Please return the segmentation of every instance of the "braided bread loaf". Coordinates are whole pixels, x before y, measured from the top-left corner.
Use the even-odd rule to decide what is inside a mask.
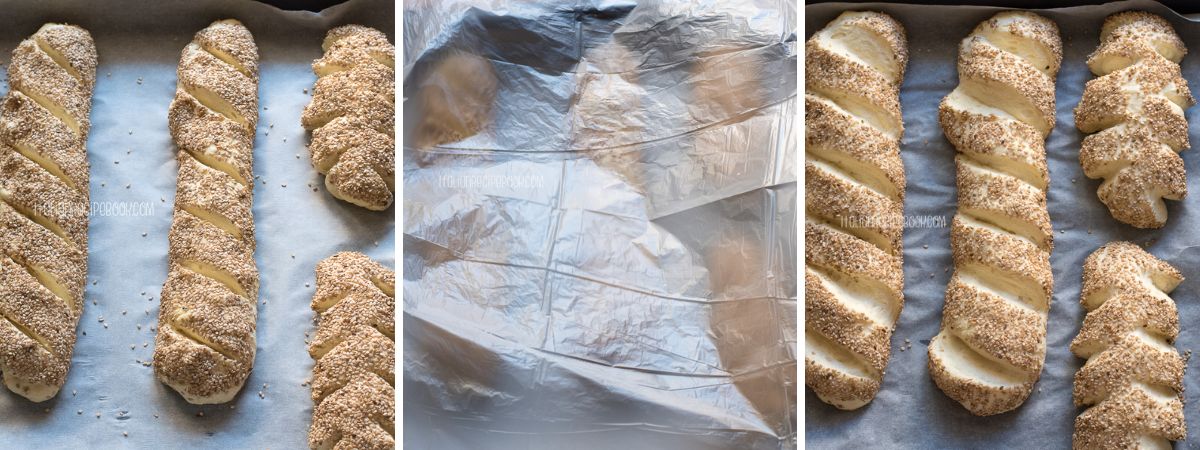
[[[1078,335],[1071,343],[1071,352],[1088,360],[1075,376],[1073,396],[1076,406],[1093,405],[1076,418],[1073,446],[1078,449],[1171,448],[1170,440],[1183,440],[1186,435],[1182,397],[1185,361],[1171,344],[1179,332],[1179,319],[1175,304],[1167,295],[1184,280],[1175,268],[1128,242],[1114,242],[1100,248],[1085,260],[1081,302],[1088,312]]]
[[[1098,190],[1099,197],[1116,219],[1139,228],[1158,228],[1165,224],[1168,215],[1162,198],[1180,201],[1187,193],[1184,162],[1177,153],[1189,146],[1187,122],[1183,111],[1195,103],[1178,64],[1186,53],[1184,44],[1169,23],[1160,17],[1144,12],[1123,12],[1107,17],[1101,31],[1101,46],[1089,57],[1088,66],[1099,77],[1088,82],[1075,113],[1076,127],[1084,133],[1094,133],[1083,140],[1079,158],[1086,176],[1105,179]]]
[[[325,186],[334,197],[371,210],[385,210],[392,204],[395,190],[395,122],[394,49],[383,32],[354,24],[331,29],[323,42],[324,56],[312,65],[318,77],[312,100],[305,108],[301,117],[302,125],[313,133],[310,151],[313,167],[326,176]]]
[[[1046,200],[1048,178],[1043,141],[1055,124],[1054,81],[1061,62],[1061,43],[1056,24],[1043,17],[1027,12],[1003,12],[979,24],[960,45],[959,84],[941,103],[938,116],[945,136],[956,149],[958,210],[952,222],[951,237],[954,271],[947,288],[941,330],[931,341],[928,353],[931,376],[941,390],[978,416],[1006,412],[1022,404],[1039,378],[1045,355],[1046,320],[1052,295],[1052,274],[1049,260],[1053,238]]]
[[[315,405],[308,443],[312,449],[350,448],[361,449],[390,449],[395,447],[394,365],[395,359],[395,274],[361,253],[342,252],[325,259],[316,268],[317,288],[311,307],[319,316],[318,331],[309,346],[309,354],[316,362],[313,371],[311,395]]]
[[[16,48],[8,70],[11,89],[3,101],[3,120],[0,124],[0,323],[0,372],[8,389],[37,403],[54,397],[65,382],[76,340],[75,332],[82,310],[87,267],[89,199],[89,166],[85,147],[98,54],[88,31],[72,25],[46,24]]]
[[[218,21],[197,33],[183,51],[179,66],[176,96],[169,109],[170,132],[178,148],[179,173],[174,215],[169,237],[169,272],[162,291],[156,346],[153,361],[157,377],[193,404],[222,403],[232,399],[249,375],[255,355],[258,274],[253,255],[255,247],[254,226],[251,207],[253,190],[252,151],[257,115],[258,52],[251,33],[236,20]]]
[[[890,338],[903,304],[902,230],[905,181],[899,146],[903,129],[898,92],[907,63],[906,39],[902,26],[888,15],[872,12],[845,12],[806,42],[805,143],[806,202],[805,245],[805,364],[806,384],[825,402],[842,409],[856,409],[871,401],[878,392],[890,353]]]

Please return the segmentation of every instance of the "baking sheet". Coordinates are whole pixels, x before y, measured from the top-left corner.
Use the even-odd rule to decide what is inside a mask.
[[[404,313],[405,447],[440,449],[776,449],[796,446],[796,175],[796,9],[784,1],[583,1],[569,2],[414,2],[405,8]],[[421,107],[420,87],[444,60],[466,53],[486,59],[498,86],[485,127],[466,139],[436,147],[420,147],[419,124],[439,110]]]
[[[1200,157],[1195,149],[1183,152],[1192,193],[1180,202],[1168,201],[1169,220],[1163,229],[1142,231],[1114,221],[1095,195],[1100,181],[1084,177],[1077,158],[1082,135],[1074,126],[1073,113],[1086,82],[1094,77],[1085,66],[1086,58],[1099,44],[1099,31],[1104,18],[1112,13],[1134,9],[1152,12],[1170,20],[1192,52],[1182,62],[1183,75],[1194,90],[1200,77],[1200,23],[1193,22],[1152,1],[1128,1],[1099,5],[1035,11],[1059,23],[1065,54],[1057,82],[1057,123],[1046,144],[1050,176],[1048,205],[1055,232],[1055,247],[1051,257],[1055,286],[1049,317],[1045,367],[1032,395],[1018,410],[987,418],[975,417],[936,388],[927,371],[927,345],[940,327],[945,287],[950,277],[949,223],[956,208],[954,149],[945,139],[937,122],[937,105],[957,84],[957,46],[974,26],[1002,9],[988,7],[829,3],[805,6],[806,39],[844,10],[878,10],[890,14],[906,26],[911,59],[901,93],[905,132],[901,150],[908,177],[905,212],[908,217],[932,216],[926,223],[945,225],[905,228],[905,303],[892,342],[892,354],[882,389],[874,401],[856,412],[839,411],[821,402],[809,389],[805,393],[805,442],[815,448],[901,447],[906,448],[1070,448],[1075,416],[1082,411],[1072,405],[1072,378],[1083,362],[1067,349],[1082,323],[1084,309],[1078,304],[1083,262],[1086,256],[1105,243],[1116,240],[1133,241],[1178,268],[1187,279],[1171,295],[1178,305],[1182,329],[1175,345],[1182,352],[1200,348],[1200,303],[1200,235],[1194,232],[1200,219],[1200,195],[1196,194]],[[1180,448],[1200,446],[1200,417],[1196,358],[1187,363],[1185,414],[1190,434]],[[1193,146],[1200,127],[1199,108],[1187,110]],[[900,351],[906,339],[911,342],[911,349]]]
[[[88,28],[96,42],[99,64],[88,143],[92,208],[88,285],[72,366],[65,386],[55,399],[37,405],[9,392],[0,390],[0,448],[229,448],[288,449],[305,448],[312,407],[306,382],[313,366],[305,348],[306,333],[314,330],[309,302],[314,291],[314,268],[318,261],[340,250],[359,250],[389,266],[394,266],[395,222],[392,209],[376,214],[334,199],[324,190],[322,178],[311,168],[306,147],[308,139],[298,120],[316,79],[309,66],[320,54],[325,31],[343,23],[357,23],[381,29],[394,38],[394,4],[387,1],[353,0],[320,13],[286,12],[258,2],[226,0],[151,2],[119,1],[0,2],[5,24],[0,30],[0,61],[7,64],[13,47],[47,21],[66,21]],[[177,61],[194,33],[215,20],[231,17],[241,20],[255,36],[261,57],[260,116],[255,145],[255,215],[260,288],[256,362],[244,389],[232,403],[200,407],[186,404],[177,393],[156,381],[151,367],[141,364],[152,359],[159,293],[167,272],[167,234],[171,221],[177,171],[174,148],[167,129],[167,109],[175,93]]]

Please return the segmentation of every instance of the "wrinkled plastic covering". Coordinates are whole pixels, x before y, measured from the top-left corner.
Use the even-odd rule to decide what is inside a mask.
[[[796,265],[797,252],[796,113],[797,24],[794,6],[777,1],[673,2],[419,2],[405,5],[404,112],[404,342],[405,444],[411,448],[776,449],[796,446]]]
[[[821,402],[810,390],[805,390],[805,441],[812,448],[1070,448],[1075,417],[1083,411],[1072,403],[1073,377],[1085,361],[1071,354],[1068,346],[1079,330],[1085,312],[1079,301],[1084,258],[1106,243],[1120,239],[1134,242],[1179,269],[1187,279],[1170,295],[1178,305],[1181,331],[1174,344],[1181,353],[1200,348],[1200,303],[1196,302],[1200,279],[1200,234],[1195,233],[1200,220],[1200,153],[1195,149],[1200,128],[1197,106],[1187,110],[1193,149],[1182,152],[1191,193],[1182,201],[1166,201],[1169,219],[1162,230],[1139,230],[1115,221],[1095,193],[1101,181],[1084,177],[1078,158],[1082,135],[1075,127],[1073,110],[1079,103],[1085,84],[1096,77],[1086,67],[1086,58],[1098,47],[1101,24],[1108,15],[1129,9],[1155,13],[1170,21],[1191,51],[1182,61],[1183,75],[1195,93],[1200,81],[1200,25],[1152,1],[1134,1],[1035,11],[1058,23],[1064,46],[1064,57],[1056,85],[1057,122],[1046,143],[1050,180],[1048,207],[1055,233],[1051,262],[1054,278],[1054,294],[1048,318],[1045,366],[1030,398],[1014,411],[991,417],[975,417],[937,388],[928,374],[927,344],[940,328],[946,286],[953,270],[948,225],[956,210],[954,148],[946,140],[937,121],[937,104],[958,85],[956,65],[959,43],[979,23],[1002,9],[988,7],[829,3],[806,6],[805,32],[808,37],[845,10],[877,10],[890,14],[906,27],[911,58],[901,93],[905,130],[901,151],[907,172],[906,216],[937,219],[912,222],[937,225],[905,228],[905,304],[893,336],[891,358],[881,391],[873,402],[857,411],[840,411]],[[1200,444],[1200,392],[1198,358],[1189,359],[1185,380],[1185,413],[1190,437],[1175,448],[1193,448]],[[912,347],[901,351],[907,340]]]
[[[325,191],[323,178],[312,168],[306,147],[309,139],[299,120],[316,80],[310,64],[322,55],[321,44],[328,29],[349,22],[379,28],[395,40],[393,2],[376,0],[352,0],[318,13],[280,10],[259,2],[236,0],[203,0],[176,2],[58,0],[53,2],[0,1],[5,24],[0,29],[0,81],[5,77],[12,50],[47,21],[69,22],[87,28],[94,38],[99,58],[87,150],[91,167],[91,209],[88,281],[72,364],[65,386],[55,399],[35,404],[0,387],[0,449],[305,449],[312,410],[308,382],[313,364],[306,350],[306,335],[315,331],[310,301],[315,290],[315,265],[321,260],[341,250],[361,251],[389,267],[395,266],[395,210],[376,213],[336,200]],[[202,27],[223,18],[238,18],[253,34],[260,52],[259,121],[254,144],[256,256],[260,284],[255,365],[240,394],[228,404],[200,406],[188,405],[177,392],[157,381],[149,364],[154,350],[160,291],[167,274],[167,247],[177,180],[176,150],[168,131],[167,110],[176,93],[176,70],[182,49]],[[0,83],[0,94],[9,92],[7,83]]]

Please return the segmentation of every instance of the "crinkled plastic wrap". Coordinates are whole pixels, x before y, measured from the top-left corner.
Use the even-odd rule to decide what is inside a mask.
[[[1079,331],[1085,312],[1079,302],[1083,260],[1107,241],[1130,240],[1179,269],[1187,279],[1170,295],[1178,305],[1181,331],[1174,345],[1183,353],[1200,348],[1200,283],[1200,188],[1200,152],[1195,148],[1182,152],[1191,192],[1183,201],[1167,201],[1169,218],[1164,228],[1141,230],[1116,222],[1096,195],[1101,181],[1085,178],[1078,159],[1082,135],[1075,127],[1073,110],[1079,103],[1085,84],[1096,77],[1086,67],[1086,57],[1098,47],[1101,26],[1108,15],[1129,9],[1155,13],[1170,21],[1191,51],[1181,62],[1183,73],[1194,93],[1200,86],[1200,22],[1180,16],[1161,4],[1144,0],[1034,11],[1058,23],[1063,42],[1064,56],[1056,84],[1057,123],[1045,143],[1050,176],[1048,207],[1054,230],[1054,249],[1051,256],[1055,290],[1048,317],[1045,365],[1034,391],[1022,406],[1013,411],[990,417],[975,417],[937,388],[928,374],[927,344],[940,328],[946,286],[953,272],[948,225],[956,210],[954,149],[943,135],[937,116],[938,104],[958,83],[956,64],[959,43],[979,23],[1003,9],[994,7],[829,3],[806,6],[805,31],[808,37],[845,10],[876,10],[890,14],[906,27],[911,58],[901,93],[905,130],[901,151],[907,173],[906,214],[913,225],[904,230],[905,305],[893,336],[891,358],[881,390],[873,402],[857,411],[839,411],[821,402],[809,389],[805,393],[805,441],[812,448],[1070,448],[1075,417],[1083,411],[1072,403],[1073,377],[1085,360],[1070,353],[1069,344]],[[1188,360],[1185,381],[1185,414],[1189,431],[1187,440],[1175,448],[1193,448],[1200,444],[1200,392],[1198,358]],[[1194,148],[1200,134],[1199,107],[1186,110]]]
[[[776,449],[796,446],[797,292],[796,74],[797,54],[796,10],[783,1],[697,2],[579,2],[417,2],[405,5],[404,115],[404,442],[410,448]]]

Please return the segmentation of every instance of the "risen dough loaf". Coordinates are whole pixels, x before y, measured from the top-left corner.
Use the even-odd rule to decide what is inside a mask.
[[[321,262],[316,269],[317,291],[310,306],[318,314],[319,322],[317,333],[309,343],[309,355],[316,361],[312,379],[313,419],[309,435],[309,446],[314,449],[391,449],[395,447],[394,367],[395,363],[395,274],[362,254],[342,251]]]
[[[302,113],[302,125],[313,133],[310,151],[313,167],[326,176],[325,185],[334,197],[371,210],[385,210],[394,202],[395,180],[395,118],[394,49],[384,34],[375,29],[354,25],[347,25],[330,30],[323,44],[325,55],[312,65],[318,77],[311,102]]]
[[[55,396],[65,382],[76,340],[75,332],[82,310],[87,268],[89,197],[89,168],[85,146],[90,125],[89,117],[98,55],[89,32],[72,25],[47,24],[15,49],[7,71],[11,89],[3,101],[0,125],[0,368],[6,388],[33,401],[42,402]]]
[[[176,96],[169,109],[170,132],[178,148],[179,173],[173,220],[169,236],[168,275],[163,287],[153,365],[157,377],[193,404],[223,403],[232,399],[241,388],[250,372],[255,358],[258,273],[254,258],[255,242],[252,209],[253,179],[253,141],[257,118],[258,51],[250,32],[236,20],[221,20],[198,32],[185,48],[179,64]]]
[[[417,84],[415,98],[417,117],[413,119],[416,124],[415,137],[416,146],[424,148],[459,141],[476,134],[490,121],[497,90],[498,80],[490,62],[478,56],[460,52],[453,52],[441,57]]]
[[[1088,82],[1075,113],[1076,126],[1081,132],[1094,133],[1083,140],[1079,157],[1086,177],[1105,179],[1098,189],[1098,196],[1117,220],[1139,228],[1160,228],[1167,222],[1167,211],[1163,199],[1181,200],[1187,192],[1184,162],[1178,153],[1189,146],[1188,127],[1184,110],[1195,103],[1178,64],[1186,53],[1185,45],[1165,19],[1145,12],[1122,12],[1106,18],[1101,31],[1101,46],[1089,57],[1088,66],[1099,77]]]
[[[890,338],[903,304],[902,238],[904,172],[898,147],[903,130],[898,93],[908,59],[904,29],[888,15],[870,12],[846,12],[816,34],[806,43],[805,130],[805,204],[807,215],[805,225],[805,382],[823,401],[841,409],[856,409],[871,401],[878,391],[890,356]]]
[[[1174,301],[1167,295],[1183,281],[1182,275],[1174,268],[1132,243],[1116,242],[1101,247],[1085,260],[1081,303],[1088,312],[1078,335],[1071,343],[1072,353],[1088,360],[1075,375],[1073,396],[1076,406],[1089,406],[1076,418],[1073,445],[1077,449],[1173,448],[1169,440],[1182,440],[1186,438],[1183,402],[1185,360],[1171,344],[1180,332],[1179,315]]]
[[[961,44],[958,66],[959,84],[941,103],[938,116],[946,138],[956,147],[958,209],[950,230],[954,270],[946,291],[941,330],[931,341],[928,352],[930,375],[941,390],[976,415],[991,415],[1013,410],[1025,401],[1039,377],[1045,360],[1046,321],[1054,287],[1049,258],[1054,241],[1046,202],[1047,176],[1044,141],[1055,124],[1055,79],[1060,66],[1062,51],[1057,25],[1045,18],[1028,12],[1003,12],[979,24]]]

